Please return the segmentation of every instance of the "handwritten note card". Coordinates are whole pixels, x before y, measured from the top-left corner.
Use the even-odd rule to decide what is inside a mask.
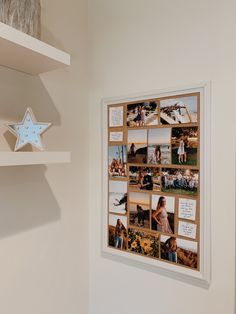
[[[179,221],[178,229],[178,233],[179,235],[193,239],[197,239],[196,238],[197,225],[195,224],[190,223],[182,221]]]
[[[191,220],[195,220],[196,218],[196,200],[189,199],[185,199],[181,198],[179,200],[179,209],[178,214],[179,218]]]
[[[119,107],[110,107],[109,110],[109,127],[118,127],[123,126],[123,106]]]
[[[109,137],[110,142],[122,142],[123,140],[123,132],[110,132],[110,139]]]

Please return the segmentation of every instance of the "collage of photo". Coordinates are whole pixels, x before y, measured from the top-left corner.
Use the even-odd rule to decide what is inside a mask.
[[[108,208],[108,246],[120,250],[156,259],[160,261],[179,265],[200,271],[200,254],[199,250],[200,240],[200,136],[200,112],[200,93],[181,95],[132,103],[108,106]]]

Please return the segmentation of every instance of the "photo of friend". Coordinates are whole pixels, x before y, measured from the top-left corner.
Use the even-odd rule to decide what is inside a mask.
[[[171,129],[169,128],[160,128],[158,129],[149,129],[148,132],[148,163],[153,164],[170,164],[171,162]]]
[[[175,164],[193,165],[197,165],[197,160],[198,156],[197,152],[198,148],[198,127],[182,127],[178,128],[173,128],[172,131],[172,163]]]
[[[174,220],[175,202],[175,198],[173,197],[154,195],[152,195],[152,227],[151,225],[152,230],[158,231],[163,233],[172,234],[174,233]]]
[[[141,129],[139,130],[128,130],[128,162],[131,163],[147,163],[147,130],[145,129]]]
[[[129,104],[127,107],[127,126],[130,127],[139,127],[144,126],[157,125],[158,123],[158,118],[157,103],[153,101],[149,102],[150,101],[145,101],[147,102],[142,102],[133,104]]]
[[[109,184],[109,212],[125,215],[127,212],[127,182],[123,181],[111,181],[110,179]]]
[[[180,239],[178,238],[161,235],[161,259],[163,259],[173,263],[179,264],[195,269],[197,269],[198,265],[198,247],[197,242],[186,240]]]
[[[129,186],[132,190],[137,191],[145,190],[156,191],[160,191],[160,187],[161,179],[160,172],[159,168],[153,167],[146,167],[130,166],[129,169]]]
[[[115,247],[115,248],[123,250],[127,250],[128,245],[127,228],[127,218],[126,216],[122,216],[109,214],[109,246]]]
[[[109,146],[108,149],[108,154],[109,172],[109,176],[112,177],[121,177],[119,178],[125,177],[127,176],[126,167],[126,146],[124,145],[120,145],[116,146]]]
[[[144,193],[140,193],[130,192],[129,195],[129,224],[137,227],[147,228],[150,228],[150,199],[149,194]]]
[[[159,257],[159,236],[142,231],[131,229],[129,227],[128,234],[128,250],[132,252],[150,257],[157,258]]]
[[[161,124],[177,124],[192,123],[196,123],[198,118],[198,97],[194,95],[195,96],[175,97],[177,98],[164,99],[160,101],[160,114]]]
[[[162,191],[165,192],[186,195],[197,195],[198,191],[199,178],[199,174],[198,170],[186,169],[162,168]]]

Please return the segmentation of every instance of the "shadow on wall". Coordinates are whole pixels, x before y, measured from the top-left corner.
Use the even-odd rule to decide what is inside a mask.
[[[59,220],[61,215],[59,206],[45,177],[46,166],[42,165],[38,166],[0,167],[0,238],[6,237],[24,231]],[[39,121],[51,122],[55,125],[60,125],[61,121],[60,116],[50,96],[44,86],[39,77],[35,77],[4,68],[0,66],[0,92],[1,96],[0,101],[0,151],[13,149],[16,138],[8,133],[2,123],[3,122],[21,121],[24,115],[26,108],[30,106],[33,110],[36,117]]]
[[[44,175],[46,167],[41,165],[39,166],[1,167],[0,170],[1,178],[5,178],[0,181],[0,238],[6,237],[27,230],[59,220],[61,215],[59,206]]]

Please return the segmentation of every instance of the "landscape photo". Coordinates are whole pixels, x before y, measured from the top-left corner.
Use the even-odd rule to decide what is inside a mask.
[[[162,170],[162,192],[178,194],[183,195],[194,195],[194,196],[198,194],[199,174],[199,170],[186,169],[164,168]]]
[[[157,125],[158,123],[158,114],[157,103],[153,101],[145,101],[147,102],[143,102],[132,104],[128,104],[127,107],[127,126],[130,127],[140,127],[153,125]]]
[[[143,191],[147,190],[152,191],[160,191],[161,177],[160,173],[160,169],[156,167],[149,167],[133,166],[129,166],[129,188],[135,191]]]
[[[169,128],[160,128],[158,129],[149,129],[148,132],[148,163],[151,164],[170,164],[171,162],[171,129]]]
[[[198,127],[179,127],[177,128],[173,128],[172,131],[172,163],[174,164],[193,165],[197,165],[198,161]]]
[[[147,129],[141,129],[137,130],[128,130],[128,162],[131,163],[147,163]]]
[[[133,229],[129,228],[128,231],[128,250],[134,253],[154,258],[159,258],[159,235],[152,234],[147,232]]]
[[[191,96],[190,94],[190,96],[178,97],[174,98],[164,99],[160,101],[160,116],[161,124],[176,124],[197,123],[198,121],[198,97],[195,95]]]
[[[166,260],[173,263],[183,265],[187,267],[189,267],[193,269],[197,269],[198,267],[198,243],[194,241],[185,240],[178,238],[161,235],[161,259]]]

